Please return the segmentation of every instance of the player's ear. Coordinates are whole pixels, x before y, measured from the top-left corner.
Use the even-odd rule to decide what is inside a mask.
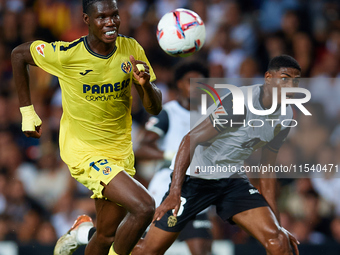
[[[84,13],[83,14],[83,20],[85,24],[89,26],[89,18],[88,14]]]
[[[265,83],[268,84],[269,84],[271,79],[273,76],[271,72],[269,71],[267,71],[264,76],[265,80]]]

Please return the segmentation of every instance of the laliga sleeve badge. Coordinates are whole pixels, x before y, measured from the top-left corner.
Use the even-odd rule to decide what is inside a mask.
[[[168,227],[174,227],[177,223],[177,218],[175,216],[171,215],[172,216],[169,216],[167,221]]]
[[[36,49],[38,53],[44,57],[45,57],[44,51],[45,45],[46,44],[41,44],[37,46],[36,45]]]
[[[104,171],[102,171],[104,175],[109,175],[110,174],[112,170],[110,166],[106,166],[103,170]]]
[[[228,114],[224,107],[223,106],[222,104],[221,106],[220,106],[213,111],[213,115],[215,119],[218,119],[220,115],[221,116],[227,116]]]
[[[124,61],[121,66],[122,71],[125,73],[130,73],[132,69],[132,66],[130,62],[128,61]]]

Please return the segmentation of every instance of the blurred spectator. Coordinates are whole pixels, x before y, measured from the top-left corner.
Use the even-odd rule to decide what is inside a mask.
[[[236,2],[230,2],[227,6],[223,20],[223,26],[230,26],[230,40],[232,40],[236,47],[243,49],[245,53],[249,56],[253,56],[256,51],[257,45],[257,40],[256,35],[252,27],[249,23],[244,21],[242,15],[239,4]]]
[[[54,246],[54,245],[57,240],[57,239],[54,227],[53,226],[49,221],[45,221],[41,223],[37,231],[36,237],[37,241],[40,245],[45,245],[45,246],[49,245],[50,246]]]
[[[240,78],[261,78],[261,81],[263,81],[263,79],[259,71],[259,69],[258,65],[254,59],[250,57],[246,58],[246,60],[245,58],[240,67]]]
[[[206,30],[206,40],[205,44],[209,46],[209,48],[212,43],[213,45],[213,40],[216,35],[217,32],[223,19],[224,13],[226,8],[227,2],[222,0],[212,0],[206,7],[206,19],[204,19],[204,16],[200,18],[202,18],[205,24]]]
[[[317,172],[312,175],[313,178],[311,179],[313,187],[320,196],[331,204],[334,208],[334,214],[339,217],[340,215],[340,201],[337,195],[340,191],[340,176],[335,167],[338,163],[335,157],[334,148],[328,146],[324,146],[319,149],[317,156],[317,162],[323,170],[318,173]]]
[[[70,28],[71,24],[71,11],[66,3],[62,1],[44,0],[37,0],[35,3],[36,12],[38,13],[38,17],[39,23],[42,27],[47,28],[54,34],[52,35],[59,37],[62,33]]]
[[[17,13],[18,13],[24,10],[25,5],[25,1],[23,0],[11,0],[6,2],[6,8],[11,11]]]
[[[265,52],[259,54],[261,54],[262,55],[261,59],[262,65],[262,70],[266,72],[270,59],[283,54],[287,54],[287,46],[283,37],[282,34],[278,33],[273,33],[268,35],[264,38],[262,47],[264,48],[261,50]]]
[[[293,223],[291,229],[291,233],[298,239],[300,243],[321,244],[325,243],[327,241],[327,237],[323,234],[319,232],[313,231],[313,228],[310,223],[306,220],[298,220]]]
[[[187,0],[160,0],[155,2],[156,12],[158,19],[159,19],[166,13],[173,10],[178,8],[182,8],[186,7],[187,3]]]
[[[304,77],[309,77],[310,75],[311,69],[314,62],[315,55],[314,50],[313,43],[311,39],[307,33],[299,32],[293,35],[291,39],[292,43],[292,53],[294,57],[299,63],[301,67],[301,76]]]
[[[219,65],[223,66],[224,70],[225,77],[232,78],[239,78],[239,70],[242,63],[245,58],[245,52],[241,49],[237,48],[237,47],[230,38],[230,29],[227,27],[221,26],[218,31],[216,37],[217,47],[211,50],[209,57],[209,63],[215,65]]]
[[[67,192],[70,181],[70,175],[66,165],[57,158],[56,152],[54,148],[48,144],[44,144],[41,157],[38,162],[39,168],[39,173],[35,179],[33,188],[29,192],[30,196],[35,199],[48,209],[51,210],[59,199]]]
[[[331,53],[326,53],[319,64],[315,66],[312,72],[312,76],[317,76],[310,80],[309,89],[313,96],[311,100],[315,102],[323,105],[326,116],[330,119],[334,119],[340,116],[340,104],[339,100],[340,92],[340,74],[339,70],[340,64],[340,59]]]
[[[0,242],[2,241],[6,241],[14,239],[11,237],[10,230],[10,217],[4,214],[1,214],[0,212]]]
[[[331,223],[331,228],[332,236],[335,242],[340,243],[340,218],[338,217],[334,219],[333,220]]]
[[[333,29],[330,33],[327,41],[326,42],[326,48],[330,53],[334,55],[339,59],[340,55],[340,27],[337,28],[339,29]]]
[[[33,209],[38,211],[42,211],[42,207],[36,202],[30,198],[26,195],[22,184],[19,180],[13,180],[8,183],[6,193],[6,206],[5,213],[9,215],[14,218],[16,222],[20,222],[24,221],[25,216]]]
[[[4,213],[6,206],[5,190],[6,184],[6,177],[2,172],[0,175],[0,216],[3,212]]]
[[[62,41],[66,41],[70,42],[88,34],[88,29],[86,25],[83,21],[82,14],[83,12],[82,7],[79,3],[78,5],[71,5],[70,9],[71,9],[72,14],[70,18],[71,20],[69,28],[61,32],[60,38]]]
[[[41,27],[38,23],[37,17],[36,14],[33,9],[26,9],[21,15],[21,25],[20,36],[22,41],[25,42],[37,40],[39,39],[42,40],[49,42],[55,41],[56,39],[50,31],[49,29]]]
[[[265,33],[278,31],[280,28],[282,17],[286,11],[287,9],[295,10],[299,8],[299,1],[295,0],[263,0],[260,9],[260,17],[259,15],[260,21],[260,25],[261,31],[265,32]]]
[[[279,201],[281,211],[288,213],[292,217],[296,219],[302,219],[306,220],[314,227],[319,224],[321,218],[327,218],[331,213],[331,208],[329,204],[323,200],[319,199],[318,194],[314,190],[312,185],[310,179],[304,178],[300,178],[295,180],[292,184],[285,186],[282,191]]]
[[[33,210],[29,210],[24,216],[23,220],[19,223],[18,230],[17,240],[21,243],[26,243],[26,244],[31,242],[35,239],[39,225],[41,220],[41,216],[37,212]]]
[[[288,10],[283,16],[281,22],[281,32],[282,32],[285,39],[286,44],[288,45],[289,51],[291,51],[292,45],[292,40],[295,34],[298,32],[300,25],[299,17],[297,12],[292,10]]]
[[[327,143],[329,132],[324,122],[322,122],[322,108],[318,107],[318,105],[308,105],[307,108],[313,116],[303,115],[305,114],[300,114],[295,118],[298,122],[298,126],[294,130],[294,134],[291,135],[291,141],[296,148],[297,152],[299,153],[298,164],[307,163],[311,164],[315,163],[316,155],[318,150],[323,144]],[[310,138],[313,137],[313,139]]]
[[[8,10],[6,10],[3,16],[3,24],[5,24],[2,28],[2,34],[1,32],[3,42],[4,42],[7,49],[5,50],[10,50],[17,46],[22,42],[19,37],[19,25],[17,17],[17,14]]]
[[[51,218],[51,222],[55,228],[56,232],[58,238],[66,233],[70,228],[73,224],[75,219],[81,214],[88,213],[86,214],[90,215],[94,212],[92,210],[92,212],[88,210],[83,210],[79,208],[77,208],[76,201],[72,194],[68,192],[61,197],[55,206],[54,211],[54,212]]]

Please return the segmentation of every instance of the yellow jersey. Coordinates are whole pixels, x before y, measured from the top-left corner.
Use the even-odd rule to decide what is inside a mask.
[[[75,168],[91,157],[101,156],[117,159],[125,159],[132,153],[131,130],[132,121],[131,112],[131,105],[132,101],[131,90],[132,82],[137,83],[133,76],[132,64],[129,59],[130,54],[137,60],[145,61],[150,68],[150,80],[154,81],[156,77],[142,48],[135,39],[119,35],[116,40],[116,45],[114,49],[109,55],[105,56],[95,53],[89,48],[86,36],[72,42],[57,42],[49,43],[42,41],[35,41],[31,44],[30,51],[36,65],[49,73],[58,77],[62,93],[62,99],[63,113],[60,124],[60,136],[59,140],[61,157],[68,166]]]

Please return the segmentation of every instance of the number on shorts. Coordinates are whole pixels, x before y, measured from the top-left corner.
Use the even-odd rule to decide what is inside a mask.
[[[180,198],[181,200],[181,204],[179,210],[177,214],[177,217],[181,215],[183,213],[184,209],[184,205],[186,202],[186,198],[182,197]],[[172,213],[174,213],[174,210],[172,210]]]
[[[89,167],[92,167],[97,171],[101,170],[95,165],[95,162],[91,162],[89,165],[91,166]]]
[[[98,163],[100,162],[100,165],[104,165],[108,163],[107,159],[103,159],[105,160],[99,160]]]
[[[92,162],[88,165],[91,167],[92,167],[97,171],[98,171],[101,169],[95,165],[95,162]],[[104,160],[100,160],[97,162],[101,165],[104,165],[108,163],[107,159],[102,159]]]

